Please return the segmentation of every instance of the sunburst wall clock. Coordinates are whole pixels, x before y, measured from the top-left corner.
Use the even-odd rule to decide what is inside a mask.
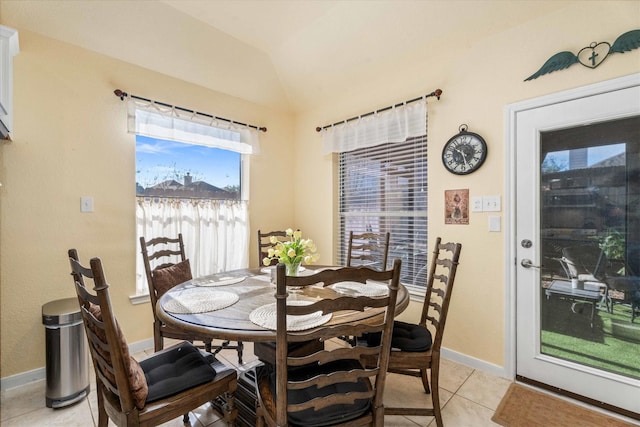
[[[594,42],[580,50],[577,55],[569,51],[559,52],[548,59],[545,63],[537,72],[525,79],[525,81],[529,81],[549,73],[567,68],[576,63],[579,63],[584,66],[590,68],[596,68],[606,59],[609,54],[616,53],[622,53],[636,49],[640,47],[640,30],[632,30],[619,36],[611,46],[608,42]]]

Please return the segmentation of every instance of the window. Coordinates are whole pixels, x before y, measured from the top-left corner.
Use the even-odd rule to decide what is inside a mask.
[[[136,186],[137,206],[136,213],[137,243],[141,235],[148,239],[159,236],[176,236],[182,232],[186,251],[194,277],[248,266],[248,232],[247,227],[248,209],[246,201],[242,201],[242,174],[243,154],[218,148],[158,139],[136,135]],[[138,253],[136,291],[137,295],[149,293],[142,258]]]
[[[409,138],[403,143],[388,143],[341,153],[339,157],[339,261],[344,265],[348,246],[349,232],[390,232],[389,265],[396,258],[402,259],[402,270],[401,283],[421,287],[426,287],[427,265],[427,135],[418,137]]]
[[[136,196],[237,200],[241,199],[241,183],[240,178],[241,154],[236,152],[217,148],[165,140],[136,135]]]
[[[139,237],[144,236],[147,240],[162,236],[175,237],[181,232],[194,277],[247,267],[249,250],[248,213],[248,189],[244,187],[248,180],[248,156],[259,152],[258,127],[235,123],[209,115],[140,98],[130,98],[128,106],[128,131],[136,134],[136,246],[139,246]],[[136,295],[146,295],[148,291],[142,258],[138,249],[136,272]]]

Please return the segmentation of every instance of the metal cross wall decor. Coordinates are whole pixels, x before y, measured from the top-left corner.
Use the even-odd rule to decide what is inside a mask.
[[[608,42],[593,42],[588,46],[581,49],[577,56],[569,51],[559,52],[548,59],[545,63],[537,72],[525,79],[526,82],[537,78],[543,75],[559,70],[565,69],[576,63],[593,69],[600,65],[607,57],[610,53],[622,53],[636,49],[640,47],[640,30],[631,30],[619,36],[611,46]]]

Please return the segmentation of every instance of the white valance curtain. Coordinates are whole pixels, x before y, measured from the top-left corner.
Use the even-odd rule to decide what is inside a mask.
[[[210,274],[248,267],[249,242],[248,217],[248,201],[187,199],[158,199],[137,197],[136,218],[137,236],[144,236],[148,239],[159,236],[168,236],[177,237],[179,233],[183,234],[186,255],[190,262],[193,277],[199,277]],[[137,295],[148,293],[144,266],[141,254],[138,249],[136,284]]]
[[[427,122],[427,107],[426,96],[419,100],[392,107],[383,111],[377,111],[371,114],[325,128],[322,132],[323,154],[352,151],[356,149],[370,147],[385,143],[394,143],[405,142],[407,138],[425,135]]]
[[[183,110],[174,106],[167,106],[151,101],[128,98],[128,132],[155,138],[215,147],[245,154],[256,154],[260,153],[258,130],[251,127],[219,119],[195,112]]]

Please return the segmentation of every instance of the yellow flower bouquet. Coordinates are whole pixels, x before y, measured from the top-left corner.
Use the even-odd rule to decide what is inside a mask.
[[[286,230],[288,241],[279,241],[277,237],[272,236],[269,242],[275,246],[268,248],[267,256],[263,260],[263,264],[268,266],[273,259],[278,259],[278,261],[285,264],[287,276],[297,276],[301,263],[310,264],[318,260],[319,256],[316,252],[316,247],[311,239],[303,239],[301,231],[299,230],[294,231],[290,228]]]

